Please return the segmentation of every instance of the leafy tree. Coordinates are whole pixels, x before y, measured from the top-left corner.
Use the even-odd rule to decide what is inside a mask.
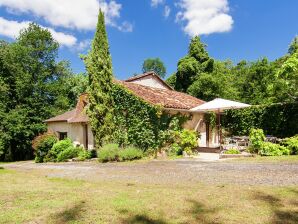
[[[166,69],[163,62],[158,58],[147,58],[143,63],[142,70],[145,74],[145,72],[153,71],[159,75],[160,77],[164,78],[166,74]]]
[[[215,61],[213,67],[213,71],[210,73],[204,73],[200,74],[197,78],[189,87],[187,92],[194,96],[204,100],[209,101],[215,98],[221,97],[222,98],[233,99],[237,98],[238,93],[236,87],[234,86],[233,79],[231,72],[232,63],[229,61],[223,62]]]
[[[282,64],[281,68],[277,71],[278,81],[276,86],[277,90],[278,91],[275,91],[280,93],[278,94],[282,96],[284,101],[298,101],[298,52],[293,54]]]
[[[176,73],[173,73],[173,74],[169,76],[167,80],[165,82],[169,85],[174,88],[176,84]]]
[[[190,85],[199,77],[201,73],[208,72],[212,72],[214,60],[209,57],[208,53],[205,48],[207,48],[205,44],[201,42],[200,38],[196,35],[191,41],[189,46],[188,55],[179,60],[176,74],[176,78],[175,89],[179,91],[186,92]]]
[[[293,40],[289,47],[288,52],[288,53],[292,55],[293,54],[298,52],[298,36],[296,36]]]
[[[272,90],[275,78],[273,67],[266,57],[262,59],[257,61],[250,64],[249,70],[246,75],[243,83],[239,87],[241,91],[240,97],[242,101],[247,102],[253,104],[261,104],[272,103],[273,100],[271,98],[272,94]]]
[[[0,160],[16,160],[29,159],[33,157],[33,153],[31,145],[32,139],[38,134],[46,130],[46,126],[43,121],[59,112],[67,110],[74,105],[73,99],[69,99],[66,93],[71,89],[67,87],[68,80],[73,76],[70,70],[67,63],[61,62],[57,63],[56,60],[58,53],[58,44],[53,38],[48,30],[42,28],[36,24],[32,23],[27,29],[22,30],[15,43],[0,42],[0,134]],[[65,98],[62,104],[59,102],[61,98]]]
[[[112,83],[113,76],[112,69],[112,63],[109,48],[108,40],[105,26],[104,15],[102,11],[99,12],[97,27],[91,50],[85,60],[86,68],[89,75],[89,85],[88,89],[89,101],[89,106],[87,112],[89,117],[92,130],[95,139],[95,143],[97,147],[101,145],[104,140],[112,133],[113,127],[112,117],[113,111],[113,99],[111,95]]]

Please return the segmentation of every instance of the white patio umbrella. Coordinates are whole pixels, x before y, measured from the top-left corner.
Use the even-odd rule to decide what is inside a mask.
[[[221,132],[220,117],[220,113],[221,113],[226,110],[233,109],[238,109],[248,107],[251,105],[247,104],[246,104],[234,101],[224,99],[220,98],[217,98],[213,100],[198,106],[191,109],[190,111],[206,112],[210,111],[214,112],[218,114],[218,130],[219,128],[218,136],[220,144],[220,149],[221,147]]]

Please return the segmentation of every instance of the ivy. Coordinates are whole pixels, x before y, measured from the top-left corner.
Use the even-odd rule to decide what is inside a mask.
[[[164,140],[163,132],[169,129],[171,122],[174,118],[178,118],[178,125],[181,127],[184,122],[190,118],[179,114],[173,115],[165,112],[161,106],[152,105],[135,95],[129,90],[118,84],[113,84],[112,89],[112,94],[114,102],[114,118],[115,129],[113,133],[113,138],[116,143],[123,147],[129,145],[133,145],[140,148],[144,151],[148,149],[156,149],[160,147]]]
[[[224,118],[222,122],[224,127],[227,128],[232,135],[248,135],[251,128],[259,128],[264,130],[265,134],[269,135],[273,135],[277,137],[290,137],[296,135],[298,132],[298,103],[287,103],[283,104],[277,104],[258,106],[254,106],[238,110],[230,110],[226,111]]]
[[[209,124],[212,130],[213,129],[216,127],[216,116],[215,112],[208,112],[204,114],[204,119],[205,123]]]

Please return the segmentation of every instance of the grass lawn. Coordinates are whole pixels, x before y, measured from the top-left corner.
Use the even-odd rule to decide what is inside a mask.
[[[243,162],[248,163],[246,162],[257,163],[262,163],[266,162],[271,163],[277,163],[298,162],[298,155],[292,155],[288,156],[261,156],[251,157],[241,158],[233,159],[233,162],[237,161],[238,162]]]
[[[172,185],[135,183],[124,181],[114,181],[96,182],[55,178],[50,178],[37,171],[17,171],[0,169],[0,223],[138,223],[153,224],[176,223],[276,223],[298,223],[298,193],[297,186],[287,187],[243,186],[216,184],[218,185],[192,184],[182,184]]]

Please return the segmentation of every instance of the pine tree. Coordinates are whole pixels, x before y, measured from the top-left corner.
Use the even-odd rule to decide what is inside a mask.
[[[292,55],[293,54],[298,52],[298,36],[296,36],[291,43],[288,50],[288,53]]]
[[[109,50],[108,40],[105,26],[104,15],[102,11],[99,12],[97,27],[92,46],[91,50],[85,59],[86,67],[87,71],[89,75],[89,86],[88,88],[89,104],[87,112],[89,117],[91,128],[95,139],[95,143],[97,147],[101,145],[110,135],[112,133],[113,127],[112,117],[113,111],[113,100],[110,94],[111,93],[112,85],[113,74],[112,69],[112,62]]]

